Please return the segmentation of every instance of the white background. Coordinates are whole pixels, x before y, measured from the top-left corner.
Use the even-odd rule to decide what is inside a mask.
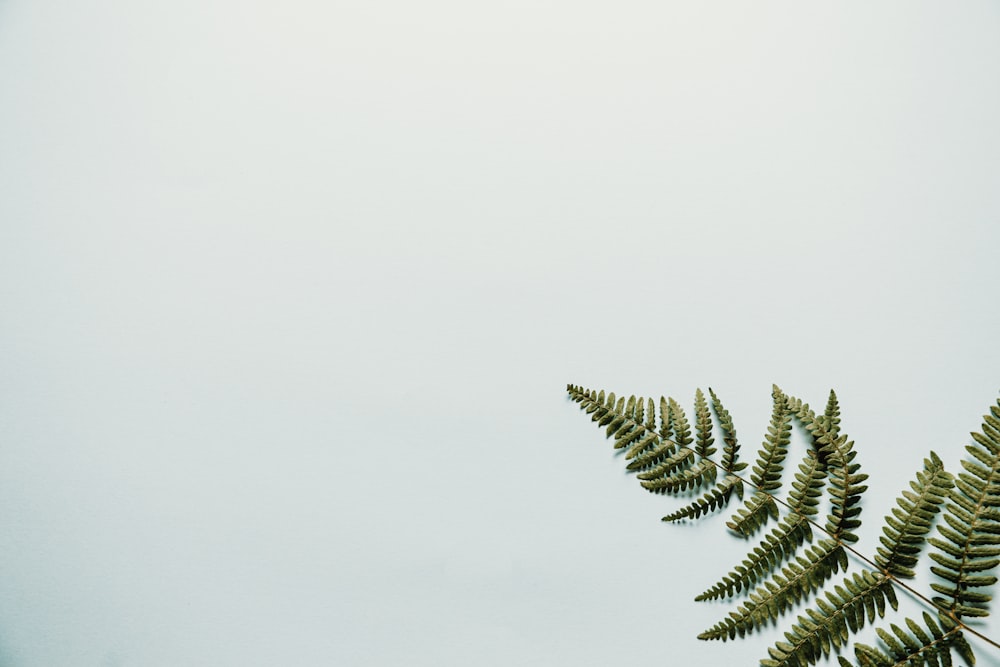
[[[521,665],[756,664],[774,633],[758,641],[707,645],[692,638],[726,610],[690,598],[737,562],[745,545],[725,534],[722,515],[699,527],[660,524],[678,502],[642,492],[600,433],[564,396],[566,382],[690,402],[696,386],[715,388],[732,412],[748,459],[757,448],[769,415],[772,382],[820,407],[834,386],[871,485],[863,549],[873,550],[878,520],[931,447],[953,468],[1000,385],[997,243],[1000,225],[1000,5],[985,2],[409,2],[113,1],[1,0],[0,25],[0,664],[16,667],[286,665]],[[984,647],[979,664],[1000,664]]]

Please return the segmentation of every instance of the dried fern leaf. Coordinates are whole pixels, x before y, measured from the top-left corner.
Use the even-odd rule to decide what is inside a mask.
[[[660,422],[660,434],[664,439],[670,439],[672,426],[671,424],[670,403],[665,397],[661,396],[659,400]]]
[[[860,465],[852,462],[856,455],[851,441],[839,432],[839,418],[834,418],[839,412],[839,407],[834,408],[829,406],[837,406],[835,393],[831,391],[828,402],[829,421],[836,426],[836,430],[828,429],[826,425],[828,419],[826,415],[818,418],[808,405],[793,397],[787,397],[789,407],[803,425],[812,435],[821,459],[826,463],[829,472],[831,509],[824,529],[836,539],[849,543],[855,542],[859,539],[853,531],[861,525],[859,517],[861,510],[860,504],[861,496],[867,488],[863,483],[869,476],[859,472]]]
[[[984,590],[996,583],[997,577],[981,574],[1000,563],[1000,513],[996,510],[1000,503],[1000,400],[997,405],[991,406],[991,414],[985,415],[981,433],[971,433],[975,443],[966,448],[975,460],[961,462],[966,471],[958,474],[943,513],[944,522],[938,525],[937,530],[944,539],[932,538],[928,539],[936,550],[928,554],[939,565],[930,567],[932,572],[943,579],[945,583],[933,582],[930,587],[942,595],[933,599],[939,608],[955,617],[984,617],[989,614],[988,603],[992,596]]]
[[[791,437],[791,416],[787,409],[784,396],[776,386],[772,392],[772,413],[768,431],[758,452],[757,458],[751,470],[750,483],[756,490],[735,513],[727,524],[730,529],[744,536],[751,536],[769,520],[778,517],[778,510],[770,492],[780,489],[783,464]]]
[[[616,449],[630,447],[633,457],[645,449],[659,443],[662,439],[655,431],[655,416],[652,399],[637,398],[632,395],[627,401],[624,397],[616,399],[614,392],[606,395],[604,391],[597,392],[573,385],[568,385],[567,390],[571,399],[580,404],[581,408],[600,426],[606,427],[606,435],[614,440]]]
[[[613,439],[615,448],[626,450],[627,469],[636,472],[641,485],[651,492],[676,494],[714,483],[718,476],[718,466],[708,457],[715,453],[712,415],[704,393],[698,390],[695,397],[696,437],[692,437],[691,427],[681,406],[672,398],[660,400],[661,425],[658,433],[655,429],[655,418],[652,399],[634,396],[617,398],[614,393],[597,392],[568,384],[567,392],[600,426],[605,427],[607,436]],[[742,481],[736,478],[722,483],[683,511],[685,517],[695,518],[708,511],[723,506],[736,488],[742,494]]]
[[[747,537],[779,514],[773,493],[779,490],[794,418],[811,434],[812,448],[798,468],[787,503],[791,512],[755,546],[740,564],[696,599],[715,599],[754,589],[737,609],[698,637],[725,640],[741,637],[774,620],[820,589],[826,589],[769,651],[764,667],[806,666],[839,651],[859,629],[885,614],[886,605],[896,608],[895,581],[913,576],[925,541],[933,544],[931,572],[941,579],[932,583],[939,618],[923,613],[923,624],[911,619],[876,630],[882,647],[855,644],[854,657],[861,666],[951,665],[954,652],[971,665],[976,660],[963,634],[962,617],[985,617],[997,577],[990,572],[1000,564],[1000,400],[989,409],[957,476],[951,476],[933,451],[887,515],[873,563],[878,570],[847,575],[837,586],[825,585],[834,572],[847,569],[846,544],[855,542],[867,476],[860,472],[852,442],[841,431],[840,405],[832,390],[822,415],[774,386],[771,422],[749,479],[756,489],[726,525]],[[608,393],[567,385],[570,396],[607,433],[646,489],[662,493],[683,493],[717,481],[713,488],[663,520],[695,519],[724,506],[735,492],[742,497],[743,483],[737,473],[748,466],[738,461],[739,448],[731,416],[710,388],[710,402],[700,389],[694,394],[694,429],[680,405],[673,398],[659,398],[659,424],[654,399]],[[822,529],[829,536],[803,549],[813,538],[811,516],[816,515],[824,484],[829,485],[830,512]],[[715,421],[723,442],[722,464],[715,464],[710,458],[715,452]],[[926,537],[943,506],[936,537]],[[838,656],[840,666],[853,665],[848,659]]]
[[[793,555],[803,543],[812,541],[812,531],[806,516],[815,514],[825,477],[825,470],[815,452],[809,450],[799,467],[789,501],[793,514],[780,522],[738,566],[707,590],[694,599],[701,601],[733,596],[743,590],[747,590]]]
[[[659,435],[648,436],[655,440],[651,443],[640,441],[631,449],[626,452],[626,459],[632,459],[626,466],[628,470],[633,472],[646,471],[665,462],[678,453],[678,446],[671,441],[661,439]],[[684,452],[691,452],[686,448]],[[689,455],[685,454],[685,458]]]
[[[710,640],[717,639],[726,640],[744,636],[770,620],[775,619],[811,593],[821,587],[823,583],[839,570],[847,567],[846,553],[841,545],[834,541],[824,539],[805,550],[804,555],[797,558],[751,593],[748,600],[734,612],[711,628],[698,635],[699,639]]]
[[[634,441],[625,453],[626,460],[630,460],[629,469],[641,469],[657,461],[656,456],[668,451],[667,456],[676,451],[676,444],[662,439],[660,435],[647,428],[641,437]]]
[[[758,454],[757,460],[753,466],[750,481],[757,488],[767,492],[778,490],[781,485],[780,479],[783,468],[783,462],[787,453],[787,447],[791,438],[791,416],[787,408],[784,395],[776,387],[773,396],[773,404],[772,415],[768,430]]]
[[[694,463],[695,459],[694,451],[686,447],[676,447],[675,444],[673,453],[660,461],[645,471],[638,474],[637,477],[640,481],[653,480],[671,475],[688,468]]]
[[[777,505],[771,495],[760,491],[755,491],[747,500],[742,508],[737,511],[726,525],[733,531],[738,533],[745,537],[749,537],[758,530],[768,520],[772,518],[776,519],[779,515]]]
[[[740,447],[737,439],[736,432],[731,415],[725,408],[720,399],[710,387],[709,391],[712,401],[712,407],[715,412],[723,438],[724,446],[721,467],[726,473],[736,473],[746,468],[747,463],[738,461]]]
[[[891,624],[892,634],[881,628],[875,629],[885,648],[881,650],[861,643],[855,644],[854,651],[859,667],[906,667],[927,665],[931,667],[952,667],[952,651],[956,652],[970,665],[976,663],[971,648],[957,625],[945,616],[935,620],[929,613],[923,612],[923,626],[910,618],[906,619],[907,630]],[[841,667],[853,667],[852,663],[845,658],[839,657]]]
[[[696,445],[695,450],[700,457],[707,458],[717,451],[714,447],[713,424],[711,412],[703,392],[700,388],[696,390],[695,398],[696,436]]]
[[[831,390],[825,410],[823,424],[826,431],[834,438],[839,436],[840,428],[840,413],[839,402],[835,393]]]
[[[792,515],[781,520],[743,560],[741,564],[734,568],[718,582],[695,598],[697,602],[725,597],[731,597],[744,590],[748,590],[794,554],[803,543],[812,539],[810,524],[800,515]]]
[[[690,489],[696,489],[706,483],[710,483],[716,479],[718,469],[712,461],[703,459],[690,467],[675,473],[665,476],[653,478],[648,478],[646,473],[639,475],[641,486],[650,491],[660,493],[678,493]],[[689,452],[692,450],[681,450]]]
[[[677,401],[672,398],[668,398],[668,403],[670,415],[670,424],[673,437],[673,440],[683,447],[690,447],[693,442],[690,425],[683,409]]]
[[[808,609],[785,634],[785,640],[777,642],[769,651],[770,658],[761,661],[762,667],[802,667],[815,664],[823,657],[846,643],[851,633],[857,632],[867,621],[872,622],[876,613],[884,617],[886,602],[895,610],[898,605],[892,581],[887,575],[866,570],[847,577],[838,585],[816,600],[816,607]]]
[[[734,491],[741,495],[744,481],[733,475],[726,475],[715,487],[690,504],[662,518],[665,522],[674,522],[686,519],[695,519],[701,516],[722,509],[728,502],[730,497]]]
[[[916,474],[916,480],[910,482],[911,491],[903,490],[901,496],[896,499],[898,507],[892,508],[892,514],[885,516],[881,540],[882,546],[878,547],[874,560],[880,568],[896,577],[912,578],[915,574],[913,568],[917,563],[925,541],[925,537],[930,530],[934,519],[953,484],[951,475],[945,470],[940,459],[934,452],[930,452],[930,458],[924,460],[924,470]]]
[[[625,455],[626,460],[630,461],[627,467],[630,471],[645,470],[663,461],[677,452],[678,445],[670,439],[671,428],[669,404],[665,397],[660,397],[661,428],[656,431],[656,420],[653,399],[648,399],[647,414],[647,420],[644,424],[646,431],[643,437],[630,446]]]

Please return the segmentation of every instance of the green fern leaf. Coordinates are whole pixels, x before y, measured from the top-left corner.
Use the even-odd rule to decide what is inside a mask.
[[[712,401],[712,405],[718,420],[723,436],[724,446],[721,467],[726,473],[736,473],[746,468],[747,463],[738,461],[740,447],[737,440],[736,432],[731,415],[714,392],[710,387],[709,391]]]
[[[713,409],[719,422],[725,444],[721,468],[727,474],[716,486],[701,497],[683,508],[663,517],[663,521],[674,522],[686,519],[694,519],[722,508],[728,503],[733,493],[742,498],[744,485],[743,480],[733,473],[743,469],[747,464],[737,462],[739,446],[730,414],[723,406],[717,395],[709,388]],[[698,415],[698,434],[699,438],[698,453],[703,456],[707,456],[715,452],[707,447],[712,441],[704,435],[711,432],[712,422],[702,393],[699,389],[696,395],[696,408]],[[644,464],[640,461],[635,469]],[[629,464],[628,468],[633,469],[633,465]],[[661,461],[668,457],[662,457]]]
[[[776,387],[773,393],[773,404],[772,415],[768,430],[758,454],[757,462],[753,465],[750,480],[754,486],[766,492],[770,492],[779,489],[781,484],[780,479],[783,468],[783,463],[791,437],[791,416],[788,412],[784,396]]]
[[[605,427],[607,436],[613,439],[615,449],[625,449],[628,470],[636,472],[642,487],[652,492],[676,494],[712,483],[717,479],[719,466],[709,458],[715,451],[712,412],[703,392],[699,389],[695,394],[696,438],[692,438],[690,425],[682,408],[674,399],[660,399],[660,427],[657,432],[653,400],[641,397],[616,397],[614,393],[597,392],[573,385],[567,385],[568,394],[601,426]],[[664,519],[694,518],[723,507],[734,492],[742,496],[743,480],[731,473],[737,469],[735,437],[731,419],[713,393],[714,405],[724,417],[723,429],[727,437],[727,461],[733,470],[711,490],[688,506]]]
[[[737,511],[726,525],[735,532],[747,537],[754,533],[768,520],[772,518],[778,518],[779,514],[777,506],[771,495],[760,491],[755,491],[741,508]]]
[[[994,568],[1000,561],[996,556],[1000,553],[1000,521],[995,510],[1000,501],[1000,401],[984,417],[983,432],[971,434],[975,443],[966,448],[976,461],[961,461],[965,471],[957,476],[943,515],[944,523],[938,525],[938,531],[944,539],[930,538],[931,543],[937,550],[928,554],[939,565],[930,567],[932,572],[943,579],[947,583],[932,583],[931,588],[942,595],[933,599],[940,609],[955,616],[984,617],[989,614],[988,605],[992,595],[983,591],[998,581],[995,576],[976,574]]]
[[[695,448],[698,455],[703,458],[707,458],[714,454],[716,450],[712,445],[714,444],[712,415],[704,394],[701,389],[697,389],[695,396],[696,438],[697,443]]]
[[[858,538],[853,531],[861,525],[859,517],[861,510],[860,504],[861,496],[868,487],[861,483],[869,476],[859,472],[860,466],[852,462],[857,454],[853,449],[853,442],[839,432],[839,418],[830,417],[830,422],[836,424],[836,431],[826,428],[827,417],[818,418],[808,405],[793,397],[787,397],[789,407],[804,426],[812,435],[821,457],[826,462],[829,473],[831,500],[831,511],[824,528],[833,537],[848,543],[856,542]],[[835,393],[831,390],[827,411],[831,415],[840,414],[837,402]]]
[[[718,510],[725,506],[733,492],[742,493],[743,481],[734,475],[726,475],[716,486],[694,502],[662,518],[665,522],[674,522],[686,519],[693,519]]]
[[[695,489],[706,483],[714,481],[717,475],[717,468],[712,461],[704,459],[685,469],[669,475],[650,477],[648,473],[639,474],[641,486],[650,491],[660,493],[677,493],[690,489]],[[682,452],[692,452],[683,448]]]
[[[884,645],[885,651],[863,644],[856,644],[854,650],[860,667],[905,667],[927,665],[931,667],[949,667],[953,664],[952,651],[956,651],[970,665],[974,664],[974,659],[971,655],[971,650],[960,629],[956,624],[945,617],[935,620],[929,613],[923,612],[923,626],[910,618],[906,619],[907,630],[893,624],[891,627],[892,633],[877,627],[876,632]],[[841,656],[840,663],[846,667],[852,667],[851,663]]]
[[[683,470],[689,467],[694,463],[695,459],[694,451],[686,447],[676,447],[675,444],[673,453],[663,459],[658,463],[650,467],[645,471],[638,474],[637,477],[640,481],[653,480],[667,476]]]
[[[898,507],[892,509],[892,514],[885,517],[881,540],[882,546],[878,547],[874,561],[884,571],[898,577],[912,578],[915,574],[913,569],[922,550],[926,535],[930,531],[933,519],[953,484],[951,475],[945,471],[942,462],[935,453],[931,451],[929,459],[925,459],[923,471],[918,473],[916,480],[910,482],[911,491],[903,490],[902,494],[896,501]]]
[[[835,393],[831,390],[828,398],[828,402],[824,414],[824,419],[823,423],[825,430],[829,433],[831,437],[835,438],[839,436],[840,428],[840,413],[839,402]]]
[[[769,519],[778,517],[778,509],[769,493],[780,488],[783,464],[791,437],[791,416],[787,409],[784,396],[778,388],[774,387],[772,393],[772,415],[768,430],[751,471],[750,484],[757,490],[732,517],[726,526],[744,536],[750,536],[762,527]]]
[[[792,557],[803,542],[812,540],[812,533],[807,516],[815,513],[825,477],[825,471],[815,452],[809,450],[799,468],[788,503],[793,512],[788,518],[781,521],[742,562],[718,582],[695,599],[699,601],[728,597],[751,587],[786,560]]]
[[[826,468],[819,456],[814,450],[807,450],[805,459],[800,463],[798,472],[796,472],[788,502],[789,507],[793,512],[807,516],[816,515],[819,501],[826,478]]]
[[[745,635],[770,620],[774,619],[820,587],[826,580],[840,569],[847,569],[846,553],[841,545],[832,540],[821,540],[782,570],[780,574],[775,574],[749,595],[749,600],[716,625],[697,636],[706,640],[720,639],[725,640]]]
[[[653,440],[647,443],[637,442],[635,446],[626,452],[626,459],[632,459],[627,465],[628,471],[647,471],[665,462],[679,452],[676,444],[668,440],[662,440],[659,435],[649,435]],[[691,452],[686,448],[684,452]],[[689,457],[689,454],[685,454],[685,458]]]
[[[800,515],[791,515],[773,528],[742,562],[721,580],[695,598],[696,602],[733,596],[743,590],[748,590],[783,562],[792,556],[804,542],[811,541],[812,535],[809,523]]]
[[[865,623],[874,620],[874,615],[884,616],[886,603],[896,610],[898,604],[891,579],[886,575],[865,570],[847,577],[837,586],[816,601],[817,606],[806,611],[785,635],[785,641],[779,641],[769,650],[770,658],[761,661],[762,667],[799,667],[815,664],[818,660],[846,643],[851,633],[857,632]]]
[[[904,490],[892,514],[886,517],[881,546],[874,560],[882,572],[865,571],[848,577],[825,596],[817,599],[816,607],[807,611],[786,635],[786,642],[780,642],[770,651],[771,660],[764,663],[772,666],[813,664],[821,657],[840,647],[867,622],[873,621],[876,613],[884,615],[884,597],[895,609],[894,577],[910,577],[933,519],[951,486],[951,476],[945,471],[939,458],[932,451],[923,469],[910,484],[911,491]],[[906,636],[906,640],[887,638],[887,645],[894,651],[925,656],[919,659],[937,658],[937,652],[923,652],[922,631]],[[863,664],[880,664],[880,657],[869,646],[856,655]],[[817,429],[820,438],[827,436],[822,423]],[[898,638],[900,629],[894,626],[893,631]],[[897,647],[892,641],[902,641]]]
[[[682,447],[689,447],[693,443],[693,439],[691,435],[691,428],[683,408],[672,398],[668,398],[668,402],[670,414],[670,423],[673,435],[673,440]]]
[[[986,616],[996,576],[991,572],[1000,564],[1000,401],[989,409],[957,476],[949,474],[933,451],[886,516],[878,548],[872,560],[854,552],[875,569],[845,576],[839,585],[827,585],[830,576],[847,568],[847,544],[856,542],[866,478],[855,461],[854,443],[841,431],[840,404],[832,390],[822,415],[774,386],[771,422],[747,483],[756,489],[726,524],[732,531],[748,537],[773,518],[780,520],[735,568],[696,599],[713,599],[750,591],[737,609],[698,637],[727,640],[750,633],[821,590],[814,602],[769,651],[764,667],[808,666],[844,647],[852,634],[884,615],[886,606],[897,608],[895,586],[902,586],[938,609],[938,619],[924,612],[922,624],[911,619],[875,630],[882,648],[856,643],[853,656],[861,666],[951,665],[953,652],[972,665],[976,659],[962,632],[980,634],[961,618]],[[744,480],[737,474],[748,466],[738,461],[739,448],[731,415],[710,388],[710,402],[700,389],[694,394],[694,429],[680,405],[673,398],[659,398],[659,424],[654,399],[608,393],[567,385],[570,396],[603,429],[644,487],[653,492],[679,494],[716,482],[713,488],[663,520],[697,519],[724,506],[734,493],[742,496]],[[796,472],[786,504],[791,513],[780,519],[777,498],[794,418],[811,436],[812,445]],[[933,602],[900,581],[913,576],[926,541],[932,543]],[[813,545],[814,523],[824,485],[829,487],[830,511],[821,529],[826,536]],[[714,463],[716,424],[723,439],[722,463]],[[937,537],[927,537],[938,513]],[[853,665],[846,657],[837,656],[841,667]]]
[[[648,425],[643,435],[634,441],[625,453],[626,460],[630,460],[629,469],[633,470],[642,469],[655,463],[659,460],[658,456],[665,458],[676,451],[676,445],[670,441],[663,440],[659,434],[650,430]]]

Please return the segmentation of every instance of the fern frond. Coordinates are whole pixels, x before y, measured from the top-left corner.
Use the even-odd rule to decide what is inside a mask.
[[[690,425],[683,409],[677,401],[672,398],[668,398],[668,402],[670,415],[670,423],[673,439],[676,443],[682,447],[689,447],[693,442]]]
[[[743,590],[748,590],[783,562],[792,556],[803,543],[812,539],[810,524],[800,515],[792,515],[779,522],[748,555],[742,562],[718,582],[695,598],[696,602],[733,596]]]
[[[714,444],[713,429],[713,423],[711,413],[703,392],[700,388],[696,390],[695,399],[696,437],[697,443],[695,449],[698,455],[703,458],[707,458],[714,454],[716,450],[712,445]]]
[[[606,397],[604,390],[598,392],[571,384],[566,387],[570,398],[581,405],[581,409],[592,416],[592,420],[605,427],[614,416],[613,411],[615,407],[615,397],[613,393]]]
[[[678,447],[674,444],[672,444],[673,453],[664,458],[644,472],[637,475],[637,478],[642,481],[653,480],[673,474],[677,471],[685,469],[694,462],[694,451],[686,447]],[[662,454],[664,450],[656,450],[657,455]]]
[[[671,425],[670,402],[665,398],[662,395],[659,400],[660,422],[660,434],[664,439],[669,439],[671,435]]]
[[[601,427],[607,427],[606,435],[610,436],[620,425],[624,418],[622,413],[624,412],[624,398],[616,400],[614,392],[608,394],[604,407],[606,413],[599,419],[595,419]]]
[[[645,473],[639,476],[641,486],[650,491],[660,493],[678,493],[685,490],[698,488],[704,484],[714,481],[717,475],[717,467],[711,460],[703,459],[690,467],[670,475],[653,478],[645,477]],[[690,453],[691,450],[682,450]]]
[[[661,439],[659,435],[655,435],[655,441],[650,447],[650,443],[643,445],[642,449],[630,449],[626,454],[626,459],[633,457],[626,467],[628,471],[637,472],[648,471],[654,467],[663,463],[679,452],[677,445],[671,441]],[[686,448],[684,452],[691,452]],[[635,443],[637,447],[641,443]]]
[[[660,401],[661,427],[658,432],[656,428],[656,419],[652,398],[648,399],[646,430],[644,436],[629,448],[625,455],[626,460],[631,461],[626,468],[631,471],[644,470],[662,461],[676,453],[678,445],[669,439],[671,427],[669,404],[665,398],[661,396]]]
[[[812,435],[822,460],[826,462],[829,471],[831,504],[831,510],[824,529],[834,538],[849,543],[855,542],[859,539],[853,531],[861,525],[859,517],[861,512],[860,499],[867,487],[862,484],[869,476],[859,472],[860,465],[852,462],[857,454],[853,449],[853,441],[849,441],[847,435],[841,435],[839,429],[839,407],[835,393],[831,389],[827,410],[828,414],[818,418],[808,405],[793,397],[787,397],[789,406],[803,425]],[[832,427],[827,427],[828,419]]]
[[[903,490],[901,496],[896,499],[897,506],[884,520],[883,535],[880,539],[882,546],[878,547],[874,560],[882,570],[896,577],[912,578],[915,574],[913,568],[917,562],[933,520],[953,484],[951,475],[944,469],[943,464],[935,452],[930,452],[930,459],[924,459],[924,470],[917,473],[916,480],[910,482],[911,491]]]
[[[817,424],[817,417],[814,411],[810,408],[808,404],[793,396],[785,395],[785,399],[789,412],[795,416],[803,426],[811,435],[814,441],[819,438],[815,431],[818,428],[826,432],[824,424],[821,423]],[[775,385],[772,391],[777,392],[782,391]]]
[[[661,411],[663,424],[661,434],[665,432],[670,444],[657,450],[649,450],[648,456],[640,457],[627,467],[631,470],[646,469],[637,476],[644,489],[659,493],[676,493],[686,489],[690,486],[695,487],[704,482],[708,474],[714,479],[715,471],[709,472],[705,466],[693,468],[695,461],[694,451],[690,447],[693,443],[690,426],[682,407],[671,397],[665,400],[661,399]]]
[[[787,453],[787,447],[791,438],[791,430],[790,415],[787,409],[784,395],[776,388],[773,394],[773,404],[772,415],[768,430],[758,454],[758,458],[752,469],[750,480],[754,487],[766,492],[770,492],[779,489],[781,484],[780,479],[783,468],[783,462]]]
[[[749,600],[716,625],[697,636],[704,640],[719,639],[725,640],[745,635],[770,620],[775,619],[802,599],[816,590],[838,570],[847,568],[847,557],[843,546],[832,540],[824,539],[808,549],[793,562],[781,570],[781,574],[776,574],[750,594]]]
[[[812,540],[812,531],[806,516],[815,514],[824,481],[825,471],[815,452],[810,450],[799,467],[789,501],[793,514],[781,521],[743,561],[718,582],[695,599],[699,601],[728,597],[751,587],[786,560],[792,557],[803,542]]]
[[[734,474],[746,467],[746,463],[738,462],[739,446],[737,442],[735,430],[730,413],[725,409],[715,392],[709,389],[713,407],[723,435],[724,447],[721,468],[727,475],[712,489],[690,504],[662,518],[663,521],[671,522],[697,518],[702,515],[722,509],[729,501],[733,493],[742,499],[744,486],[743,480]],[[711,416],[704,405],[704,397],[700,389],[696,392],[696,405],[698,413],[698,425],[699,443],[703,442],[703,434],[709,433],[712,426]],[[699,445],[699,454],[705,456],[715,452]]]
[[[975,663],[971,648],[956,623],[945,616],[936,621],[929,613],[923,612],[924,626],[909,618],[905,619],[908,631],[894,624],[890,625],[892,634],[881,628],[875,629],[885,647],[886,652],[861,643],[854,645],[855,656],[860,667],[919,667],[925,665],[932,667],[952,667],[952,651],[956,651],[970,666]],[[847,659],[839,657],[841,667],[853,667]]]
[[[847,577],[842,582],[816,601],[816,607],[807,610],[785,634],[785,641],[779,641],[769,650],[770,658],[761,661],[762,667],[802,667],[816,663],[823,656],[829,655],[832,648],[838,648],[847,642],[850,634],[858,631],[866,622],[873,622],[876,613],[884,617],[886,602],[895,610],[898,605],[891,579],[886,575],[865,570]]]
[[[780,488],[780,481],[783,465],[791,435],[790,415],[787,409],[784,396],[776,386],[772,393],[772,413],[768,430],[751,471],[750,484],[755,488],[755,492],[731,518],[727,525],[730,529],[747,537],[759,530],[769,519],[778,517],[778,509],[770,493]]]
[[[841,436],[823,447],[831,453],[827,455],[834,461],[842,461],[843,465],[836,464],[829,467],[831,502],[831,510],[825,529],[837,539],[851,544],[859,539],[853,531],[861,525],[859,517],[862,510],[860,505],[861,495],[868,487],[860,483],[867,479],[869,475],[859,472],[860,465],[852,462],[856,454],[852,449],[853,442],[847,441],[847,436]]]
[[[646,400],[632,396],[626,401],[620,398],[613,411],[619,414],[609,424],[607,428],[607,435],[615,440],[614,449],[625,448],[648,433],[644,420],[644,408]]]
[[[647,425],[647,431],[630,446],[625,455],[626,460],[632,461],[628,465],[629,470],[637,470],[648,466],[658,461],[657,457],[661,455],[665,458],[676,451],[676,444],[669,441],[664,441],[659,434],[654,431],[649,430]]]
[[[823,423],[824,427],[831,437],[835,438],[839,436],[840,428],[840,413],[839,402],[835,393],[831,390],[828,399],[827,405],[824,414],[824,419]]]
[[[746,600],[698,638],[729,640],[772,623],[799,603],[824,589],[770,651],[764,667],[806,667],[839,650],[864,626],[885,615],[886,606],[897,609],[896,586],[904,588],[938,611],[938,619],[924,612],[922,623],[912,620],[875,629],[881,648],[855,644],[854,657],[861,666],[951,665],[953,652],[974,665],[974,657],[963,631],[998,646],[962,619],[987,616],[991,589],[999,579],[990,571],[1000,565],[1000,400],[989,410],[957,477],[946,472],[938,456],[932,451],[913,481],[900,494],[884,522],[879,546],[871,560],[847,545],[856,541],[867,474],[860,473],[853,442],[841,431],[840,404],[832,390],[822,414],[774,386],[771,422],[747,482],[756,490],[726,523],[730,529],[746,537],[756,532],[771,518],[779,519],[778,502],[790,510],[731,572],[695,599],[715,599],[748,592]],[[738,473],[748,465],[738,461],[739,447],[732,418],[713,391],[696,390],[692,423],[674,398],[660,398],[658,414],[653,398],[623,396],[567,385],[570,396],[603,429],[643,487],[653,492],[679,494],[716,482],[712,488],[663,520],[697,519],[724,506],[736,492],[742,498],[744,480]],[[786,503],[772,494],[779,490],[794,419],[810,433],[812,444],[796,473]],[[940,579],[930,585],[937,596],[931,600],[901,580],[913,577],[925,542],[931,542],[932,573]],[[813,519],[828,482],[830,511],[821,530],[826,535],[813,545]],[[826,583],[837,571],[846,570],[848,549],[873,568],[844,577],[839,584]],[[719,434],[724,445],[720,465],[711,460]],[[942,513],[935,537],[928,537],[937,513]],[[837,656],[841,667],[853,665],[846,657]]]
[[[747,538],[754,533],[768,520],[772,518],[778,518],[779,513],[776,503],[771,495],[760,491],[755,491],[745,503],[743,507],[738,510],[726,525],[732,530]]]
[[[717,417],[723,436],[724,445],[721,466],[726,473],[736,473],[746,468],[747,463],[738,461],[740,447],[737,440],[735,428],[730,414],[713,390],[709,388],[713,408]]]
[[[944,523],[938,526],[938,532],[946,539],[930,538],[930,542],[939,551],[932,551],[929,555],[940,567],[932,566],[931,571],[949,583],[931,583],[932,588],[944,597],[934,597],[934,603],[957,619],[963,616],[984,617],[989,614],[987,605],[992,596],[981,590],[996,583],[996,576],[979,574],[1000,564],[1000,516],[997,508],[1000,502],[1000,400],[997,405],[990,407],[991,414],[985,415],[981,433],[972,433],[975,444],[967,446],[967,450],[977,462],[962,460],[962,465],[966,471],[958,474],[943,515]]]
[[[726,475],[716,486],[700,498],[685,507],[662,518],[662,521],[673,522],[685,519],[694,519],[699,517],[703,514],[707,514],[718,510],[725,506],[733,492],[742,493],[743,480],[733,475]]]
[[[795,479],[792,483],[792,490],[789,495],[788,505],[793,512],[809,516],[815,515],[826,477],[826,467],[815,451],[808,450],[804,459],[799,466],[799,470],[795,475]]]
[[[630,446],[629,452],[633,458],[643,451],[660,443],[663,439],[655,431],[655,415],[652,399],[630,397],[627,401],[623,398],[616,399],[615,394],[611,393],[606,396],[604,391],[597,392],[573,385],[568,385],[567,390],[571,399],[580,404],[581,408],[600,426],[606,427],[606,435],[614,440],[616,450]]]
[[[881,543],[874,560],[881,572],[866,571],[846,578],[842,584],[826,594],[826,600],[818,598],[816,607],[807,611],[786,635],[786,642],[779,642],[771,651],[772,662],[761,663],[773,666],[814,664],[819,657],[846,643],[850,634],[856,632],[865,624],[865,612],[870,623],[877,612],[880,617],[885,612],[878,596],[885,597],[895,609],[894,584],[899,577],[913,577],[912,567],[916,562],[931,524],[952,485],[951,478],[936,453],[930,452],[930,458],[924,460],[924,468],[909,485],[911,490],[904,489],[890,515],[886,516]],[[912,653],[911,657],[923,655],[928,659],[936,658],[938,653],[921,644],[922,635],[915,634],[916,640],[909,636],[903,645]],[[873,648],[860,649],[859,659],[870,665],[876,658]]]
[[[573,385],[567,385],[568,394],[601,426],[606,427],[606,435],[614,440],[615,449],[626,449],[627,469],[636,473],[641,486],[651,492],[675,494],[714,482],[718,476],[718,465],[708,457],[715,453],[712,414],[703,392],[699,389],[695,394],[696,440],[691,436],[691,427],[681,406],[672,398],[660,399],[660,430],[656,431],[656,418],[653,400],[634,396],[626,398],[586,389]],[[742,497],[743,480],[729,473],[716,487],[688,506],[663,519],[695,518],[725,506],[734,490]],[[725,415],[724,432],[733,438],[732,445],[727,440],[727,450],[731,457],[730,467],[735,469],[735,443],[731,419],[713,393],[714,405]]]

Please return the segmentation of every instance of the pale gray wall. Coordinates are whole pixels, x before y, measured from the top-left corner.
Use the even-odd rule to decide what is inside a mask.
[[[469,2],[1,1],[0,18],[0,664],[14,667],[288,665],[460,665],[757,664],[763,643],[703,645],[690,638],[723,612],[687,600],[740,556],[718,519],[702,529],[659,525],[674,503],[642,492],[562,390],[568,381],[628,393],[670,393],[688,405],[695,386],[712,386],[727,400],[749,455],[767,423],[771,382],[820,405],[834,386],[874,489],[864,509],[872,525],[932,446],[952,466],[1000,386],[997,242],[1000,237],[1000,9],[995,2]]]

